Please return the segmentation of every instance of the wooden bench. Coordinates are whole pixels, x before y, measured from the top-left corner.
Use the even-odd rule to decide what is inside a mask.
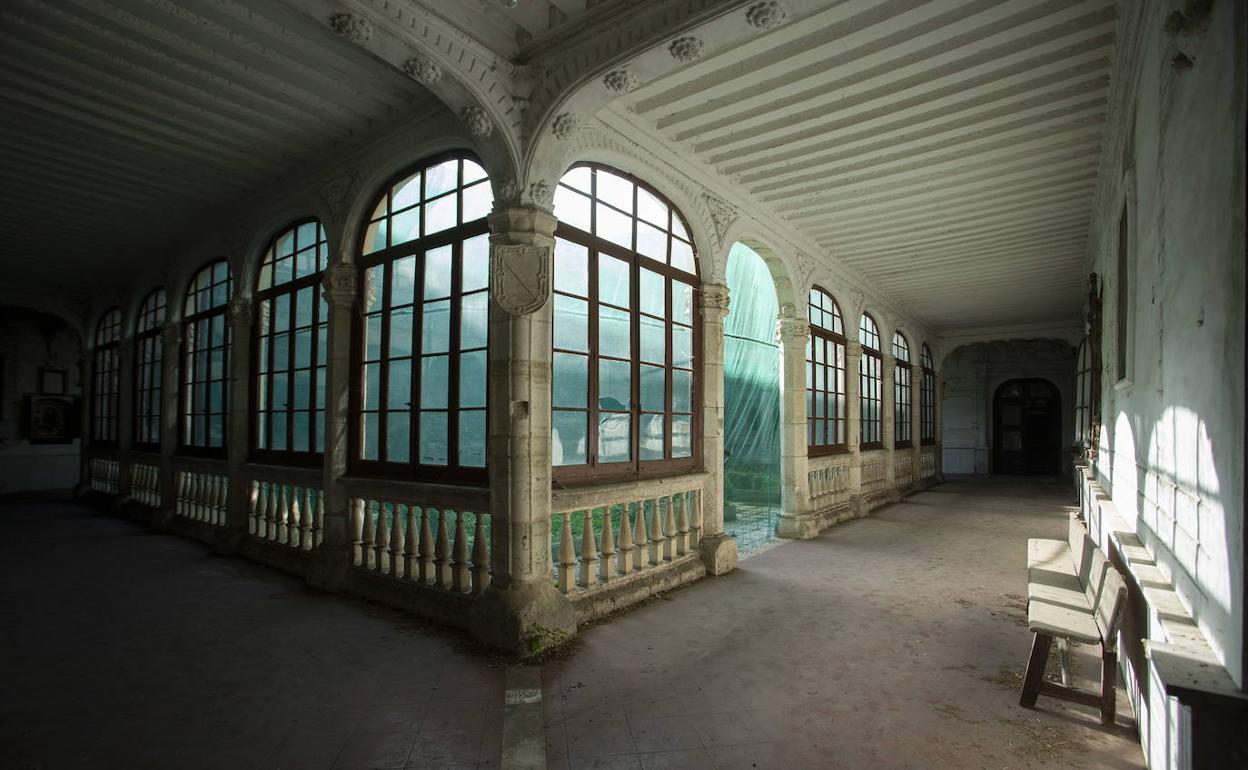
[[[1101,722],[1112,725],[1115,718],[1116,639],[1126,597],[1126,587],[1122,577],[1091,538],[1076,516],[1071,514],[1067,540],[1032,539],[1028,540],[1028,625],[1034,637],[1019,704],[1034,708],[1039,694],[1100,708]],[[1063,685],[1048,681],[1043,677],[1053,639],[1101,645],[1101,690],[1099,694],[1078,690],[1064,683],[1069,682],[1066,660],[1062,659]]]

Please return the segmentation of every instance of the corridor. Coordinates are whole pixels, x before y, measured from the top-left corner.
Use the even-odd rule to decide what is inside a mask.
[[[805,541],[788,542],[743,561],[739,571],[678,590],[586,631],[573,645],[542,664],[547,766],[551,768],[932,768],[1142,768],[1127,699],[1120,693],[1117,730],[1102,730],[1092,710],[1042,699],[1036,712],[1017,706],[1018,687],[1029,644],[1023,607],[1026,538],[1062,536],[1070,488],[1044,482],[953,481]],[[0,508],[0,606],[6,619],[0,668],[6,686],[0,711],[0,766],[11,768],[349,768],[498,767],[501,762],[504,662],[476,652],[465,636],[435,629],[402,614],[306,589],[295,579],[72,504],[8,504]],[[1074,655],[1076,669],[1093,669],[1090,656]]]

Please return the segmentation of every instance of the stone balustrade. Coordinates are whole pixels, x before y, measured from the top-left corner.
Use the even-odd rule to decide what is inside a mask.
[[[887,484],[887,458],[882,455],[872,457],[864,456],[861,463],[861,487],[864,492],[876,491],[884,488]]]
[[[418,505],[409,501],[369,498],[353,498],[351,524],[353,560],[357,569],[398,580],[458,593],[480,594],[489,586],[491,579],[491,531],[489,514]]]
[[[162,501],[162,497],[160,485],[160,465],[143,462],[137,462],[130,466],[131,497],[138,502],[154,508],[160,508]]]
[[[897,487],[903,489],[914,485],[914,464],[913,455],[910,450],[898,451],[894,456],[894,482]]]
[[[119,493],[120,487],[120,465],[117,460],[105,458],[92,458],[89,463],[89,478],[90,488],[97,492],[114,495]]]
[[[176,503],[174,509],[175,515],[216,526],[225,526],[229,492],[229,480],[224,470],[220,472],[186,468],[176,471]]]
[[[937,475],[937,447],[933,446],[928,446],[921,449],[919,478],[924,481],[935,479]]]
[[[250,484],[248,503],[248,532],[255,537],[299,550],[311,550],[317,547],[323,540],[325,510],[324,497],[320,489],[309,486],[300,486],[276,481],[252,480]]]
[[[839,498],[847,497],[852,491],[851,467],[846,459],[836,464],[813,468],[808,473],[808,494],[812,503],[822,505]]]

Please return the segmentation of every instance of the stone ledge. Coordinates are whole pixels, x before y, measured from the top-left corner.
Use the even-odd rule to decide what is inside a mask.
[[[655,595],[701,579],[709,573],[696,551],[673,563],[625,577],[602,588],[579,596],[569,594],[568,598],[577,614],[578,623],[588,623],[630,608]]]

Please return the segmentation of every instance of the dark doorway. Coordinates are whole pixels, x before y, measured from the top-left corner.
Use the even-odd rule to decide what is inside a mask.
[[[1060,396],[1056,388],[1045,379],[1015,379],[1004,383],[997,389],[994,399],[994,457],[993,472],[997,474],[1055,476],[1060,474],[1061,438],[1061,409]]]

